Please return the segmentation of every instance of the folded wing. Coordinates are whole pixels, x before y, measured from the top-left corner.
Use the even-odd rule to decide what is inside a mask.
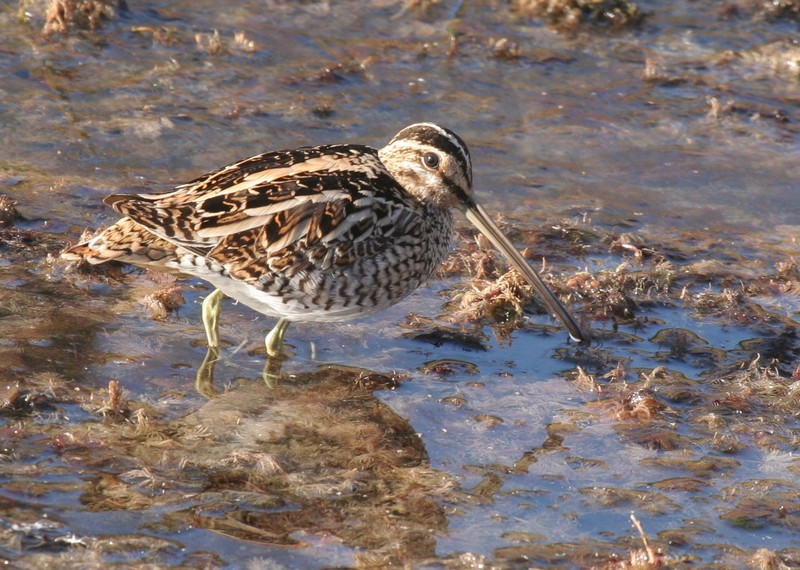
[[[223,168],[162,194],[116,195],[106,198],[106,203],[159,238],[183,249],[219,262],[236,278],[249,280],[269,269],[291,274],[313,268],[323,270],[352,263],[354,257],[372,255],[390,245],[392,236],[418,223],[418,213],[385,169],[373,148],[349,145],[331,145],[262,154]]]

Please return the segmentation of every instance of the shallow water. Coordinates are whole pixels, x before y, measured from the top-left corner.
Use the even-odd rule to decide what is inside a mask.
[[[800,214],[796,190],[800,88],[795,20],[767,17],[748,4],[721,6],[692,2],[642,2],[649,15],[639,28],[615,30],[588,23],[575,33],[559,31],[500,2],[383,2],[134,3],[96,30],[43,37],[45,1],[0,5],[0,192],[14,200],[22,217],[0,222],[0,388],[0,559],[22,568],[153,564],[163,567],[368,567],[405,564],[422,568],[612,567],[643,553],[642,538],[629,519],[634,512],[664,565],[795,566],[800,563],[797,439],[800,350],[796,337],[800,275],[795,266]],[[223,351],[210,374],[198,306],[209,290],[199,282],[183,283],[184,305],[164,320],[152,320],[142,299],[170,285],[137,271],[79,274],[54,260],[65,242],[116,218],[100,201],[110,193],[166,189],[218,166],[264,150],[348,140],[381,146],[405,124],[433,120],[457,131],[471,146],[478,195],[539,268],[543,256],[554,281],[596,332],[592,347],[578,347],[533,305],[509,339],[485,326],[467,328],[467,342],[447,341],[410,313],[450,328],[443,305],[468,282],[462,274],[440,277],[401,305],[351,324],[292,325],[287,336],[295,356],[283,363],[280,379],[263,379],[263,335],[273,322],[227,301],[222,318]],[[476,254],[469,236],[455,254]],[[500,48],[501,37],[518,46],[518,55]]]

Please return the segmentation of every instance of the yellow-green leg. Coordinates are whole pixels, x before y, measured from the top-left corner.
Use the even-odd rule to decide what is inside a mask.
[[[276,357],[282,355],[282,350],[283,342],[286,330],[290,322],[286,319],[280,318],[274,327],[266,337],[265,342],[267,355],[271,357]]]
[[[198,392],[209,399],[214,398],[217,394],[214,385],[214,374],[216,363],[219,359],[219,351],[218,347],[209,347],[204,360],[197,372],[195,382],[195,386]]]
[[[203,300],[202,307],[202,318],[208,342],[208,346],[212,348],[219,348],[219,322],[218,320],[224,295],[220,290],[216,289]]]

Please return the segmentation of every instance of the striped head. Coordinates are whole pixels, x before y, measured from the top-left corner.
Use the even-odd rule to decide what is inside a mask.
[[[472,197],[472,170],[470,154],[465,143],[452,131],[431,123],[418,123],[403,129],[384,147],[378,151],[380,159],[393,177],[414,197],[425,203],[431,203],[443,208],[456,207],[464,211],[475,203]]]
[[[430,123],[422,123],[409,126],[402,130],[384,147],[378,151],[379,157],[389,172],[406,190],[421,202],[443,208],[457,208],[463,212],[468,220],[473,223],[537,291],[550,312],[558,317],[575,340],[584,341],[586,336],[574,319],[541,278],[492,220],[485,210],[477,203],[472,194],[472,172],[470,154],[465,144],[454,132]]]

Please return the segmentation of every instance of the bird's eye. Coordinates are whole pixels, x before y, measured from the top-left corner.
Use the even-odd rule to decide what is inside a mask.
[[[422,159],[423,163],[427,168],[432,169],[437,169],[440,163],[440,159],[439,155],[433,152],[427,152],[423,154]]]

